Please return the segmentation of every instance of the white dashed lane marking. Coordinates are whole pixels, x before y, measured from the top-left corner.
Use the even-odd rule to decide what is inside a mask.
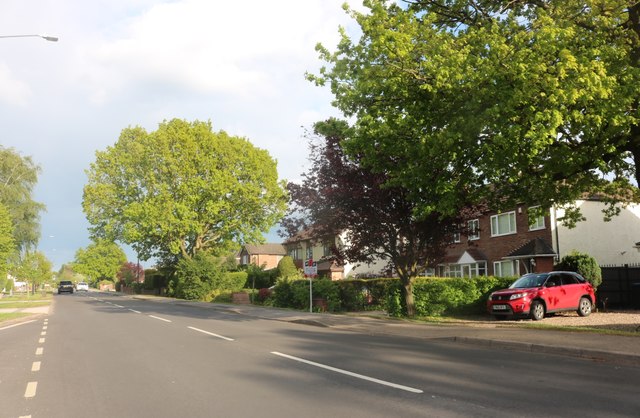
[[[152,315],[149,315],[149,317],[159,320],[166,322],[171,322],[173,321],[163,318]]]
[[[36,361],[34,362],[33,362],[31,371],[34,372],[35,372],[39,371],[41,366],[41,362],[40,361]]]
[[[27,398],[31,398],[35,397],[37,388],[37,382],[29,382],[25,391],[24,397]]]
[[[203,330],[193,327],[189,326],[186,328],[205,334],[219,338],[225,340],[230,341],[234,341],[234,339],[217,334]]]

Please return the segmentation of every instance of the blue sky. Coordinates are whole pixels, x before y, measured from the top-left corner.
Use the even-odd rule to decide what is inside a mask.
[[[0,38],[0,125],[2,129],[2,145],[32,157],[42,168],[34,198],[47,206],[47,212],[42,215],[40,248],[57,268],[73,259],[76,250],[89,244],[86,221],[81,206],[83,185],[87,182],[85,171],[94,159],[95,152],[115,143],[122,129],[138,125],[152,131],[164,119],[211,120],[215,129],[249,138],[253,144],[268,151],[277,160],[280,178],[295,181],[305,169],[308,152],[304,132],[313,122],[338,114],[330,105],[332,97],[327,89],[319,88],[304,79],[305,71],[315,72],[321,64],[314,49],[317,41],[332,49],[338,42],[338,26],[350,28],[353,24],[341,7],[343,0],[246,0],[242,2],[207,0],[160,1],[142,0],[33,0],[4,0],[0,5],[0,35],[49,34],[60,38],[56,43],[37,38]],[[136,256],[127,249],[131,262]]]

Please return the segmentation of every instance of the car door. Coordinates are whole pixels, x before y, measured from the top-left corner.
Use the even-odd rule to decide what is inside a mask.
[[[561,309],[563,309],[562,306],[563,299],[562,280],[559,274],[551,274],[545,282],[544,287],[545,287],[544,292],[545,293],[544,297],[547,307],[547,311],[555,311]]]
[[[582,296],[584,285],[574,276],[570,274],[561,274],[563,295],[564,299],[562,303],[564,309],[577,309],[579,302],[581,296]]]

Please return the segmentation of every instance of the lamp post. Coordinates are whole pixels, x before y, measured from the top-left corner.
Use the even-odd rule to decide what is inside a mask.
[[[55,42],[57,42],[59,38],[54,36],[51,36],[43,34],[27,34],[25,35],[0,35],[0,38],[15,38],[34,37],[38,37],[48,41]]]

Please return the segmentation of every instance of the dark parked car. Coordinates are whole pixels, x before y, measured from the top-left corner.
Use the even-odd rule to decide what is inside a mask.
[[[72,282],[70,281],[60,281],[58,288],[58,294],[65,293],[63,292],[73,293],[74,291],[74,287]]]
[[[566,311],[576,311],[581,316],[587,316],[591,313],[595,298],[594,287],[580,275],[573,272],[556,271],[545,273],[532,273],[526,274],[518,279],[507,289],[500,290],[492,293],[487,303],[488,312],[498,319],[509,317],[529,317],[534,320],[542,320],[547,313]]]

